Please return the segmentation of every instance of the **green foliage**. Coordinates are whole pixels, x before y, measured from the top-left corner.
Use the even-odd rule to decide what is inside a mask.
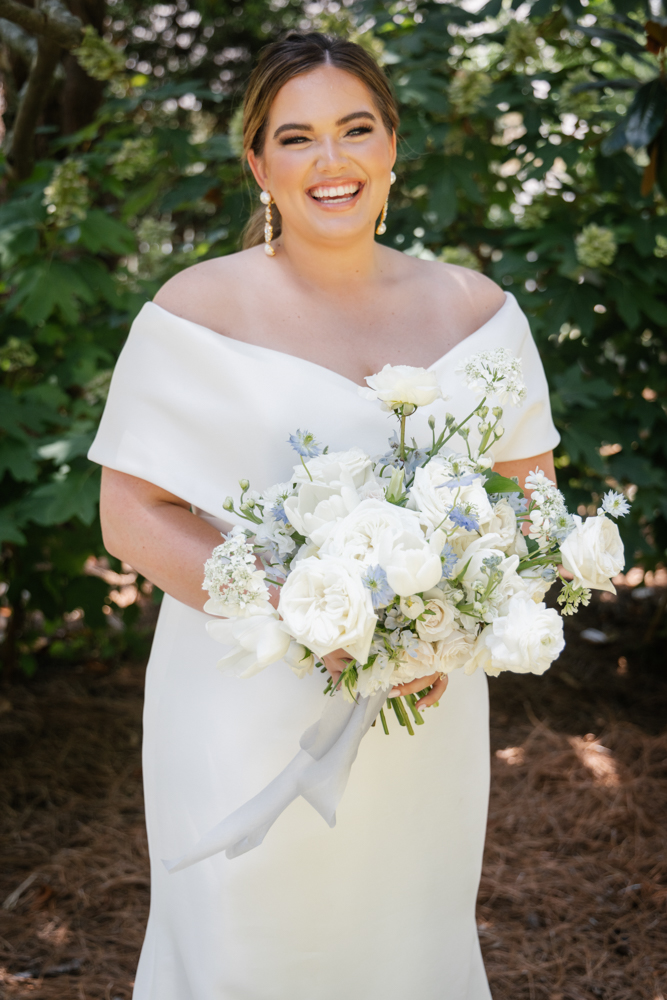
[[[297,2],[202,3],[136,8],[126,0],[109,5],[108,31],[126,44],[124,73],[116,51],[90,37],[77,55],[90,74],[111,81],[96,119],[75,135],[43,135],[45,154],[26,183],[8,185],[0,210],[0,471],[3,486],[0,519],[5,602],[13,611],[10,641],[3,646],[32,670],[45,634],[52,652],[80,648],[57,634],[67,613],[84,609],[88,647],[117,649],[134,634],[108,631],[108,584],[82,573],[88,557],[104,555],[96,511],[99,472],[85,457],[102,410],[111,370],[136,311],[171,274],[201,259],[235,251],[253,201],[248,177],[238,163],[240,99],[249,68],[261,45],[305,18],[317,28],[350,33],[384,60],[402,106],[401,145],[384,242],[402,250],[480,269],[516,295],[531,320],[552,389],[553,414],[563,437],[557,459],[561,484],[571,503],[587,506],[611,485],[636,494],[632,517],[623,528],[630,555],[650,566],[664,559],[667,546],[667,442],[666,391],[667,247],[665,85],[659,71],[664,49],[646,51],[643,27],[649,9],[634,0],[593,0],[587,5],[535,0],[529,15],[494,0],[474,15],[457,4],[365,2],[324,14],[307,14]],[[43,619],[40,636],[30,631],[37,612]],[[128,622],[136,608],[117,613]]]

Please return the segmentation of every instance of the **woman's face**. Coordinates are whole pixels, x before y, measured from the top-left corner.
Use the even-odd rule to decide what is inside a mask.
[[[267,125],[264,150],[260,158],[249,153],[248,160],[256,179],[262,188],[270,191],[282,215],[284,231],[329,242],[346,243],[373,232],[389,190],[390,174],[396,155],[396,136],[388,134],[369,88],[354,75],[329,65],[325,65],[295,77],[282,87],[272,105]]]

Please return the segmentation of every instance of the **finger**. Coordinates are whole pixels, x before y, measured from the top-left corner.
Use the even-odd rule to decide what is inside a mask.
[[[433,685],[427,695],[417,701],[416,706],[417,709],[429,707],[439,700],[445,692],[448,685],[449,676],[440,677]]]
[[[423,690],[436,682],[440,676],[437,672],[433,674],[421,677],[413,681],[397,686],[391,690],[388,697],[395,697],[404,696],[411,693],[416,693]]]

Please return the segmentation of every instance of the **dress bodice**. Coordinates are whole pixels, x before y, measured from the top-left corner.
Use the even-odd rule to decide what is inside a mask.
[[[104,414],[88,457],[95,462],[152,482],[216,518],[234,519],[221,508],[226,496],[238,497],[238,479],[249,478],[252,488],[261,490],[288,477],[296,459],[287,439],[297,428],[311,431],[319,442],[336,451],[358,445],[373,455],[384,451],[395,423],[388,414],[359,395],[357,384],[339,373],[285,352],[233,339],[175,315],[150,302],[143,307],[134,322],[115,369]],[[409,434],[425,444],[431,439],[427,418],[432,412],[440,428],[448,411],[461,418],[474,408],[476,400],[455,372],[460,363],[473,353],[503,346],[521,358],[528,396],[520,408],[507,407],[504,415],[505,435],[493,450],[496,462],[523,459],[552,449],[560,440],[551,418],[545,374],[526,318],[512,295],[507,293],[505,303],[490,320],[431,365],[446,398],[416,413],[409,421]],[[452,440],[452,446],[464,450],[463,443]]]

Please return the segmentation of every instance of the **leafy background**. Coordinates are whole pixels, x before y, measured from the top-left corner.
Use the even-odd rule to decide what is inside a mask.
[[[28,145],[20,120],[21,101],[44,46],[15,22],[0,1],[0,59],[5,137],[0,166],[0,507],[2,655],[6,669],[32,673],[46,658],[105,660],[143,651],[149,630],[147,608],[160,594],[104,552],[98,518],[99,470],[85,458],[103,407],[112,368],[137,310],[171,274],[201,259],[233,252],[257,195],[239,162],[240,106],[245,82],[259,48],[291,27],[346,33],[380,57],[400,99],[402,118],[398,174],[383,240],[398,249],[476,267],[514,293],[530,319],[552,389],[552,410],[563,439],[557,453],[558,481],[573,506],[592,509],[605,488],[621,488],[634,500],[632,516],[622,525],[629,560],[651,569],[664,562],[667,545],[667,342],[667,88],[664,75],[667,20],[658,1],[592,0],[468,3],[403,2],[299,3],[294,0],[188,0],[145,6],[127,0],[70,0],[78,43],[58,47]]]

